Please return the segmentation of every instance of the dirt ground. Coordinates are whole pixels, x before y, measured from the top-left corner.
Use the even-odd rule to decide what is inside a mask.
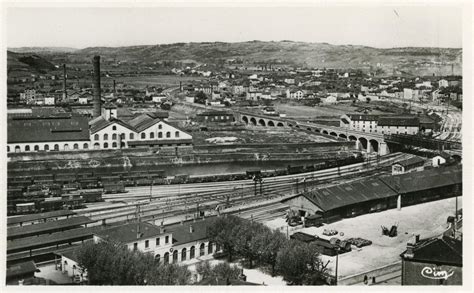
[[[353,237],[358,237],[371,240],[372,245],[361,248],[352,247],[353,251],[339,255],[339,277],[348,276],[384,266],[400,260],[400,255],[406,248],[407,243],[414,240],[414,236],[419,234],[421,239],[432,237],[440,234],[448,228],[446,221],[448,216],[454,215],[455,207],[455,198],[451,198],[412,206],[404,207],[399,211],[395,209],[355,217],[319,227],[302,228],[301,226],[289,229],[289,234],[299,231],[326,238],[322,233],[324,229],[333,229],[344,234],[336,236],[341,240]],[[398,224],[398,236],[391,238],[381,234],[381,224],[389,228],[394,224]],[[274,229],[279,229],[286,234],[286,225],[285,220],[280,218],[267,222],[266,225]],[[335,266],[335,257],[322,255],[321,257],[325,262],[329,260],[329,266],[334,272]],[[458,207],[462,208],[462,199],[458,197]]]
[[[195,144],[210,144],[205,139],[221,137],[235,137],[238,139],[233,142],[234,144],[247,143],[292,143],[315,142],[329,142],[334,140],[319,135],[307,133],[290,129],[279,129],[271,130],[250,128],[249,126],[248,130],[240,131],[213,131],[193,132],[193,139]]]

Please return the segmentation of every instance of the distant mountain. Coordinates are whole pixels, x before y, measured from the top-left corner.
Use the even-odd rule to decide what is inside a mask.
[[[12,52],[19,53],[56,53],[61,52],[68,53],[73,52],[79,50],[75,48],[65,47],[18,47],[16,48],[7,48],[7,50]]]
[[[56,69],[55,65],[50,62],[44,58],[40,56],[35,54],[21,53],[16,53],[7,51],[7,69],[9,77],[12,76],[21,76],[28,75],[32,73],[46,73]]]
[[[158,45],[119,47],[93,47],[67,52],[57,52],[71,61],[89,63],[93,55],[101,55],[104,60],[134,62],[140,64],[149,64],[159,61],[174,61],[193,60],[199,63],[220,63],[227,59],[239,59],[249,63],[255,62],[271,64],[280,63],[292,64],[298,66],[336,68],[357,68],[373,70],[379,69],[389,74],[396,72],[404,72],[419,75],[430,75],[434,73],[438,75],[451,74],[452,68],[455,74],[462,74],[462,49],[450,48],[400,48],[382,49],[364,46],[342,45],[333,45],[326,43],[312,43],[285,41],[273,42],[252,41],[248,42],[229,43],[217,42],[181,43]],[[40,54],[46,58],[46,54]]]

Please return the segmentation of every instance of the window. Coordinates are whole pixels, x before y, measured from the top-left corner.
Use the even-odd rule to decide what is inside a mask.
[[[45,151],[48,151],[49,149],[49,145],[45,145],[44,148]]]
[[[39,151],[39,146],[37,145],[34,146],[34,151]],[[9,151],[9,150],[8,149],[8,151]]]
[[[160,238],[156,238],[156,246],[159,246],[160,244]]]
[[[195,256],[195,246],[192,246],[190,250],[190,259],[193,259]]]
[[[83,149],[88,149],[88,145],[89,144],[85,143],[84,142]]]
[[[155,261],[159,263],[160,261],[160,254],[157,254],[155,257]]]
[[[150,139],[154,139],[154,134],[155,133],[151,132],[149,134]]]
[[[69,148],[68,144],[65,144],[64,146],[64,150],[67,151],[69,150]]]
[[[59,151],[59,145],[57,144],[54,145],[54,150],[57,151]]]
[[[166,236],[165,239],[165,244],[168,244],[169,242],[169,236]]]
[[[115,124],[112,128],[112,130],[117,130],[117,126],[116,128]]]
[[[25,146],[25,151],[30,151],[30,146],[28,145]]]
[[[174,250],[173,253],[173,259],[172,257],[173,263],[177,263],[178,261],[178,250]]]
[[[95,141],[99,140],[99,134],[95,134],[94,136],[94,140],[97,140]]]
[[[146,138],[146,134],[144,133],[142,133],[141,136],[142,139],[145,139]]]
[[[158,129],[162,129],[162,125],[160,123],[158,126]]]
[[[145,243],[145,248],[149,248],[149,240],[146,240]]]
[[[133,245],[133,249],[135,252],[138,248],[138,244],[135,242]]]
[[[15,146],[15,152],[20,152],[20,146]]]
[[[187,252],[186,248],[183,248],[181,254],[181,261],[185,261],[186,260],[186,256]]]
[[[100,149],[100,147],[99,143],[95,143],[94,145],[94,149]]]
[[[120,139],[123,139],[121,140],[125,139],[125,133],[121,133],[120,135]]]
[[[179,138],[179,131],[176,131],[175,133],[175,137],[178,138]]]
[[[112,140],[116,140],[117,139],[117,135],[115,132],[112,136]]]
[[[108,140],[108,134],[104,134],[103,136],[103,140]]]
[[[7,146],[7,152],[10,152],[10,148],[11,147]]]
[[[112,143],[112,148],[117,148],[117,143],[115,142]]]
[[[129,139],[132,140],[134,139],[134,134],[132,133],[129,134]]]
[[[104,149],[108,148],[108,143],[104,143],[103,147]]]
[[[213,252],[213,243],[211,242],[209,242],[208,247],[208,254],[212,254]]]
[[[163,134],[162,136],[162,132],[158,132],[158,138],[162,138]]]
[[[166,138],[170,138],[171,137],[171,133],[170,132],[166,132]]]
[[[77,150],[78,148],[79,150],[79,145],[77,143],[73,145],[73,149]]]
[[[205,244],[203,243],[201,243],[200,248],[200,256],[206,255],[205,254]]]

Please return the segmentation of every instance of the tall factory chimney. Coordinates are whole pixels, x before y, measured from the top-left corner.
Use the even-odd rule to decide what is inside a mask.
[[[93,111],[93,117],[95,118],[100,116],[101,114],[101,93],[100,72],[100,56],[94,56],[93,60],[94,72],[94,80],[93,84],[94,88]]]
[[[116,98],[116,82],[114,78],[113,83],[113,97]]]
[[[67,82],[67,77],[66,68],[66,64],[63,64],[63,101],[65,102],[67,99],[67,88],[66,90]]]

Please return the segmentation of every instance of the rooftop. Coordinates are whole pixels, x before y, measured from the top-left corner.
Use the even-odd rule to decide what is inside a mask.
[[[59,210],[57,211],[48,212],[44,213],[32,214],[19,216],[9,217],[7,219],[7,225],[11,225],[16,224],[38,220],[51,218],[68,216],[75,215],[75,212],[74,212],[70,210]]]
[[[65,141],[89,141],[89,128],[87,118],[82,116],[70,116],[64,117],[53,117],[43,118],[39,117],[19,118],[8,119],[8,130],[7,135],[8,139],[8,143],[48,142]]]
[[[411,261],[415,261],[439,264],[440,265],[447,265],[462,266],[463,261],[462,246],[462,241],[446,236],[441,237],[443,238],[433,238],[422,240],[415,244],[413,251],[413,257],[407,256],[406,251],[401,255],[404,260]]]
[[[419,126],[420,122],[418,117],[408,116],[383,116],[378,119],[378,125],[381,126]]]
[[[118,241],[122,243],[130,243],[136,241],[137,239],[143,239],[150,238],[170,232],[166,231],[161,231],[160,227],[146,222],[142,222],[138,223],[131,223],[110,228],[95,232],[100,238],[109,238]],[[137,232],[139,227],[140,237],[138,238]]]
[[[207,238],[207,233],[208,227],[212,225],[216,218],[205,218],[203,219],[199,219],[195,221],[189,221],[168,226],[167,225],[167,229],[173,233],[173,243],[180,244],[187,243],[200,240]],[[194,227],[193,228],[193,232],[190,231],[190,226]]]
[[[398,164],[403,166],[404,167],[409,167],[415,165],[423,165],[425,161],[425,160],[419,157],[415,156],[398,162],[396,162],[392,165]]]

